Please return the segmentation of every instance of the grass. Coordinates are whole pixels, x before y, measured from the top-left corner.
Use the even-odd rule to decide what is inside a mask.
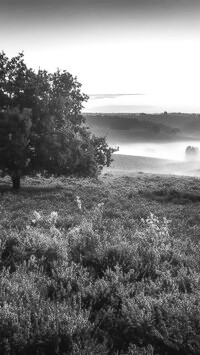
[[[178,237],[185,238],[189,235],[193,239],[197,239],[200,228],[199,222],[200,192],[200,187],[199,178],[187,177],[179,177],[166,175],[142,174],[137,173],[130,176],[115,176],[103,175],[99,181],[83,179],[76,179],[70,178],[53,180],[49,179],[44,179],[41,181],[28,178],[23,181],[21,190],[18,194],[14,194],[9,190],[9,186],[4,183],[4,189],[5,193],[1,196],[0,202],[1,216],[1,227],[5,232],[7,228],[23,230],[26,225],[30,223],[33,211],[37,211],[42,214],[47,215],[53,211],[57,211],[59,215],[59,227],[71,228],[77,225],[82,217],[82,212],[77,208],[76,196],[80,197],[85,210],[90,211],[99,203],[104,202],[104,207],[103,218],[108,225],[115,223],[120,223],[126,228],[132,228],[136,229],[142,218],[146,218],[152,213],[160,218],[165,217],[171,221],[171,229]]]
[[[118,355],[145,354],[198,354],[200,346],[199,332],[200,306],[200,243],[199,239],[200,231],[200,187],[199,178],[179,176],[137,173],[124,175],[111,172],[102,174],[99,180],[89,179],[63,178],[55,179],[27,178],[22,181],[22,189],[13,195],[8,179],[1,179],[0,215],[0,353],[9,355],[44,354]]]
[[[125,172],[129,174],[140,172],[146,173],[161,174],[171,174],[193,176],[199,176],[199,161],[179,161],[157,158],[148,157],[142,156],[137,156],[118,154],[118,153],[113,155],[114,160],[109,168],[104,168],[104,172],[123,175]]]

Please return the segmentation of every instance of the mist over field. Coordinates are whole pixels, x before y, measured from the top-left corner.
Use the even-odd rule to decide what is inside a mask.
[[[165,112],[161,114],[131,113],[127,114],[123,113],[100,114],[96,113],[85,114],[86,121],[93,133],[102,135],[107,137],[109,144],[119,147],[119,151],[114,155],[114,161],[111,166],[113,170],[134,171],[169,173],[192,175],[199,175],[200,159],[198,155],[191,155],[190,157],[186,156],[186,148],[190,146],[200,149],[200,115],[196,114],[178,113],[169,113]]]

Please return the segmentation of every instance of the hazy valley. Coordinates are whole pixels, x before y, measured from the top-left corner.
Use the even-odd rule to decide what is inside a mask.
[[[166,173],[192,175],[198,175],[199,171],[200,161],[199,157],[189,157],[192,159],[186,159],[185,151],[188,146],[192,146],[200,148],[200,115],[196,114],[170,113],[166,112],[162,114],[104,114],[85,114],[86,121],[92,132],[95,134],[106,136],[108,141],[111,145],[119,147],[119,152],[113,155],[114,160],[110,169],[133,172],[139,171],[148,172]]]

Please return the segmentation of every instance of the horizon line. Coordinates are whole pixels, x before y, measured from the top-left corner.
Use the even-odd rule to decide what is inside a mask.
[[[137,96],[142,95],[148,95],[145,93],[95,93],[97,94],[93,93],[89,93],[91,94],[88,94],[88,96],[128,96],[137,95],[135,96],[139,95]]]
[[[121,114],[128,115],[132,114],[139,115],[159,115],[163,114],[164,115],[166,111],[166,115],[175,114],[193,115],[200,115],[200,111],[198,112],[193,112],[175,111],[168,111],[166,110],[164,111],[150,113],[146,112],[104,112],[96,111],[92,112],[92,111],[83,112],[80,114],[101,114],[105,115],[110,114]]]

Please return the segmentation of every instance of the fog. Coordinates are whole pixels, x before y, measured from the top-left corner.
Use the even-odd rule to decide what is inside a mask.
[[[93,133],[98,136],[105,136],[109,144],[114,147],[119,147],[119,151],[114,154],[114,161],[111,168],[121,173],[130,172],[141,172],[164,173],[198,176],[200,176],[200,154],[192,152],[186,155],[186,148],[190,146],[200,149],[200,115],[193,114],[177,113],[147,114],[127,114],[123,113],[115,114],[97,114],[86,115],[88,125]]]
[[[148,94],[145,92],[136,93],[132,94],[91,94],[87,103],[84,104],[83,112],[87,112],[93,113],[97,112],[106,113],[141,113],[143,112],[152,114],[167,111],[171,112],[175,112],[196,113],[200,112],[200,103],[194,94],[185,97],[182,93],[182,97],[178,92],[170,96],[168,92],[168,96],[166,93],[156,92],[156,94]]]
[[[145,142],[140,143],[124,144],[123,143],[119,145],[119,154],[128,155],[148,157],[167,159],[177,161],[181,161],[181,162],[185,161],[185,151],[188,145],[189,146],[194,146],[199,148],[200,151],[200,141],[178,141],[180,142],[159,143],[150,142],[144,143]]]

